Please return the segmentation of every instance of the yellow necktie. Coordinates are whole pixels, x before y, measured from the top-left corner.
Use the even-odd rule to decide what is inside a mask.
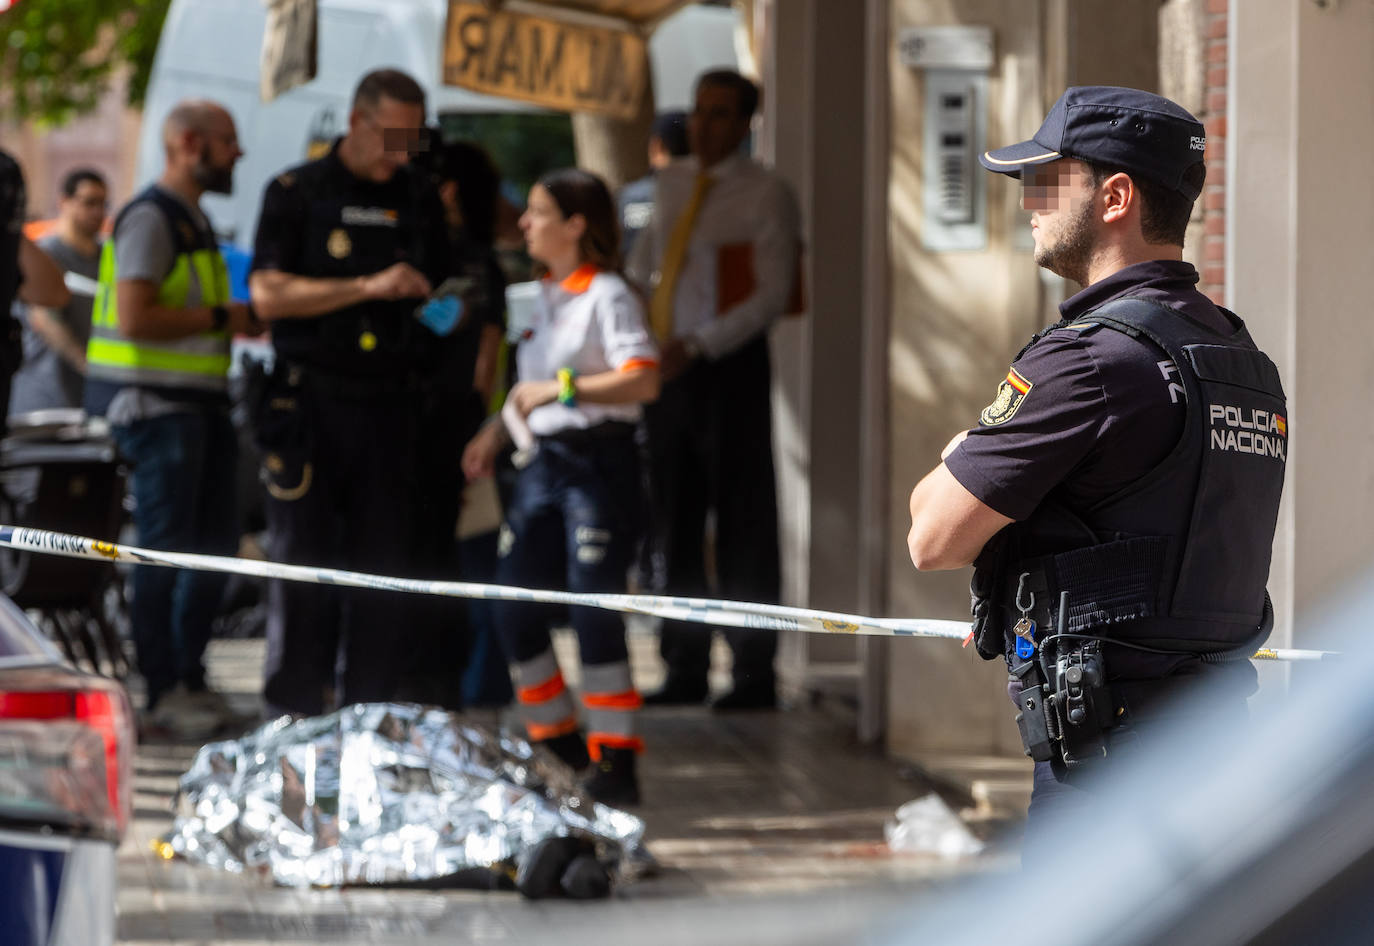
[[[710,189],[715,180],[705,173],[698,173],[690,200],[675,223],[667,244],[660,266],[660,278],[650,304],[650,325],[658,341],[667,341],[672,335],[675,288],[685,259],[695,221]]]

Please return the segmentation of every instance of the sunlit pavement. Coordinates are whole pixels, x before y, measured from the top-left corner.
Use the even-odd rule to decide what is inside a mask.
[[[925,780],[855,740],[852,714],[840,706],[829,704],[764,713],[717,714],[702,707],[646,710],[643,728],[648,747],[641,772],[648,846],[663,868],[659,875],[619,889],[611,900],[587,903],[524,900],[516,893],[379,889],[299,890],[274,887],[265,877],[233,875],[155,856],[151,842],[171,826],[170,797],[197,747],[173,744],[145,745],[138,754],[135,823],[120,852],[119,935],[127,944],[398,943],[418,944],[577,943],[850,943],[881,933],[914,889],[955,872],[1007,869],[1014,861],[1004,844],[977,858],[951,862],[932,855],[890,853],[883,841],[882,826],[900,804],[927,793]],[[212,683],[245,712],[254,708],[264,648],[261,640],[213,641],[209,661]],[[636,681],[646,689],[657,685],[661,671],[651,634],[631,634]],[[561,652],[572,645],[560,637]]]

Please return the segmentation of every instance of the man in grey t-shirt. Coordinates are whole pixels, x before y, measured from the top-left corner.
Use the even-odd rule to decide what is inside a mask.
[[[69,172],[63,180],[56,231],[37,243],[66,273],[72,299],[60,308],[32,306],[22,313],[24,325],[24,361],[13,379],[10,414],[53,408],[82,406],[87,343],[90,333],[92,304],[99,266],[99,234],[106,216],[108,192],[104,179],[94,170],[83,168]]]
[[[230,300],[228,275],[213,232],[198,203],[205,193],[230,193],[234,165],[242,154],[231,115],[217,103],[190,99],[175,106],[163,123],[165,167],[157,182],[137,195],[117,217],[113,236],[104,253],[100,284],[92,315],[85,394],[86,410],[106,417],[123,456],[131,462],[135,526],[143,546],[224,555],[237,551],[237,437],[230,421],[226,377],[232,335],[259,331],[250,307]],[[145,683],[144,735],[164,730],[184,738],[206,738],[234,717],[229,708],[206,684],[204,652],[225,585],[222,573],[140,567],[134,571],[131,619],[138,669]]]

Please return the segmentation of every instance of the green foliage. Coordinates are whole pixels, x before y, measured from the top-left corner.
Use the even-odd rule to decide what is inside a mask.
[[[0,16],[0,74],[6,94],[0,96],[0,116],[58,125],[96,107],[114,75],[125,66],[130,70],[128,104],[137,107],[143,103],[159,38],[171,0],[22,0]]]

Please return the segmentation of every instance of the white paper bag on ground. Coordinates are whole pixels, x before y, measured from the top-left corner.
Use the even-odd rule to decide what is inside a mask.
[[[937,794],[931,793],[903,805],[896,811],[896,820],[887,822],[884,832],[889,848],[895,852],[914,853],[930,853],[948,857],[972,856],[981,853],[984,844],[974,837],[955,812],[950,809]]]

